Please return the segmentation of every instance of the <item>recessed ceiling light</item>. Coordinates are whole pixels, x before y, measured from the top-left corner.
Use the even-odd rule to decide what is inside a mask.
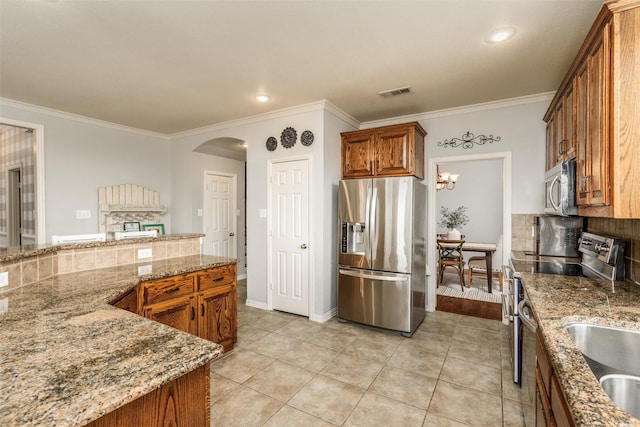
[[[260,102],[267,102],[271,100],[271,97],[267,95],[263,94],[261,94],[255,96],[255,99]]]
[[[506,27],[498,29],[492,31],[485,36],[485,41],[488,43],[498,43],[503,42],[512,38],[516,34],[517,30],[513,27]]]

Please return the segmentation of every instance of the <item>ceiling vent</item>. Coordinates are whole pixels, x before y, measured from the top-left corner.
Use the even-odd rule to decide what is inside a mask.
[[[389,98],[407,94],[413,93],[412,88],[408,86],[406,87],[400,88],[384,91],[378,93],[379,96],[383,98]]]

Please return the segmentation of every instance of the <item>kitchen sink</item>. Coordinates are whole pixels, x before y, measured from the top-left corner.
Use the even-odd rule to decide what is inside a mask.
[[[566,325],[566,329],[580,351],[605,392],[617,406],[636,418],[640,418],[640,331],[585,323],[571,323]]]
[[[640,376],[640,331],[622,328],[611,327],[584,323],[573,323],[566,325],[567,331],[589,364],[592,370],[598,379],[605,375],[613,373]]]
[[[625,375],[613,374],[603,376],[600,380],[600,384],[608,396],[623,410],[633,416],[640,419],[640,377]]]

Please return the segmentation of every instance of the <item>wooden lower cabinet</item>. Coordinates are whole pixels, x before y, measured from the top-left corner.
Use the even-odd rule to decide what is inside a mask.
[[[237,341],[237,317],[235,314],[237,311],[236,303],[237,295],[235,285],[226,285],[214,288],[201,293],[197,296],[198,324],[198,331],[197,335],[208,340],[215,342],[224,346],[225,352],[233,348],[234,343]]]
[[[111,305],[124,310],[134,313],[138,314],[138,301],[137,288],[134,288],[129,291],[115,300],[111,302]]]
[[[214,342],[223,345],[225,352],[231,350],[237,339],[237,290],[236,267],[234,264],[187,274],[168,277],[152,281],[143,282],[140,286],[142,290],[139,297],[140,313],[145,317]]]
[[[183,297],[156,304],[145,306],[143,313],[144,317],[192,334],[197,335],[197,324],[195,320],[195,309],[192,303],[192,297]]]
[[[569,408],[555,373],[548,354],[539,331],[537,335],[536,356],[537,360],[536,375],[536,427],[573,427],[574,425]]]
[[[88,424],[89,427],[156,427],[166,426],[205,427],[210,425],[210,366],[208,363],[121,407]]]

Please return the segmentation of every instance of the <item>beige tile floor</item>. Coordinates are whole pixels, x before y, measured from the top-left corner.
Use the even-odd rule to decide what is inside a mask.
[[[348,323],[340,323],[335,318],[323,324],[310,321],[306,318],[285,313],[265,311],[245,306],[247,281],[239,281],[238,342],[236,348],[211,365],[211,426],[519,426],[523,424],[518,402],[518,388],[511,382],[508,340],[508,328],[499,322],[442,312],[429,313],[412,338]]]

